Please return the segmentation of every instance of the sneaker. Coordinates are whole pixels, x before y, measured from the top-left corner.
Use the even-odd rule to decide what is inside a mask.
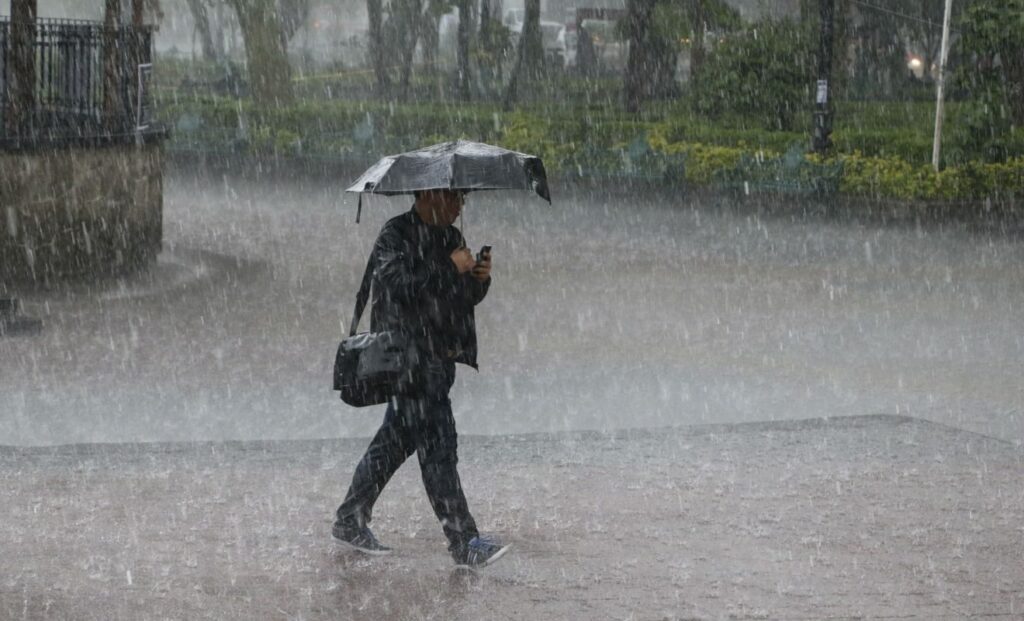
[[[374,535],[368,527],[347,528],[336,524],[332,530],[332,534],[336,541],[349,546],[362,553],[376,556],[387,555],[391,553],[391,548],[384,546]]]
[[[511,544],[503,544],[496,539],[482,536],[477,536],[470,540],[464,549],[452,553],[457,567],[470,569],[484,567],[493,563],[506,554],[511,547]]]

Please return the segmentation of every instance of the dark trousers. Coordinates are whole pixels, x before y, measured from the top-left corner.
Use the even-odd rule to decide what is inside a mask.
[[[457,471],[457,435],[448,392],[454,377],[454,364],[446,363],[442,373],[437,373],[422,391],[412,395],[395,397],[389,404],[382,424],[356,468],[348,493],[337,511],[338,524],[344,527],[361,527],[371,522],[373,505],[390,478],[413,452],[417,454],[425,489],[435,514],[440,521],[454,553],[479,533],[469,511]]]

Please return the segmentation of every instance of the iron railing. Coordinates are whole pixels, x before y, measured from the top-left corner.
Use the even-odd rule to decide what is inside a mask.
[[[108,30],[103,23],[68,19],[35,19],[30,26],[30,97],[16,100],[15,53],[10,17],[0,17],[0,146],[43,140],[77,140],[135,134],[137,127],[148,124],[147,68],[152,58],[152,31],[150,27],[136,28],[125,25]],[[109,54],[107,46],[114,46]]]

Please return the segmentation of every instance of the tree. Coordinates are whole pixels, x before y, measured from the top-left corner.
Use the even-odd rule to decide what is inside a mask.
[[[424,12],[420,21],[420,37],[422,41],[423,61],[425,70],[431,74],[435,72],[437,55],[439,43],[439,23],[441,16],[451,9],[447,0],[427,0]]]
[[[470,5],[470,0],[457,0],[459,19],[457,34],[458,93],[461,101],[469,101],[471,97],[471,88],[470,43],[472,23]]]
[[[665,0],[638,0],[627,7],[627,18],[619,23],[620,34],[630,42],[630,56],[626,77],[627,109],[636,111],[644,100],[673,97],[678,91],[675,79],[679,55],[683,48],[682,41],[689,38],[691,61],[691,90],[699,89],[699,74],[704,61],[704,34],[706,27],[718,31],[732,31],[742,26],[738,12],[721,0],[689,0],[685,2],[673,2]]]
[[[858,97],[865,98],[891,97],[894,93],[897,79],[907,74],[904,39],[900,31],[901,22],[895,19],[891,12],[885,12],[857,3],[860,22],[851,33],[855,51],[854,64],[850,73],[852,82],[851,89]]]
[[[525,0],[525,12],[523,28],[520,34],[516,56],[516,62],[506,91],[505,102],[505,108],[510,109],[516,100],[521,83],[526,82],[538,83],[542,78],[544,71],[543,45],[540,24],[540,0]]]
[[[643,101],[649,98],[651,89],[650,71],[651,67],[651,19],[657,0],[628,0],[625,26],[629,43],[629,52],[625,77],[625,105],[628,112],[638,112]]]
[[[961,49],[968,63],[960,74],[960,81],[970,92],[988,110],[990,126],[996,126],[999,115],[1007,117],[1018,127],[1024,126],[1024,0],[1005,0],[998,3],[976,1],[968,7],[960,23],[961,37],[960,41]]]
[[[396,96],[403,101],[413,96],[410,86],[413,70],[415,51],[419,42],[423,39],[424,61],[431,68],[435,60],[438,43],[438,19],[451,7],[447,0],[391,0],[385,4],[384,0],[367,0],[369,23],[369,55],[376,79],[376,95],[382,99],[389,99]],[[305,2],[309,0],[289,0]]]
[[[282,32],[286,45],[294,35],[306,22],[309,16],[310,4],[310,0],[277,0],[277,8]]]
[[[851,71],[849,50],[850,51],[853,21],[852,11],[854,6],[852,0],[833,0],[833,27],[832,64],[833,70],[829,88],[831,100],[838,99],[845,90]],[[820,0],[800,0],[800,23],[815,50],[819,48],[818,43],[821,29],[820,16],[821,12]],[[877,10],[864,4],[862,10]],[[877,24],[870,27],[862,30],[876,30]],[[891,2],[903,2],[909,0],[891,0]]]
[[[906,12],[910,17],[916,18],[903,21],[907,39],[921,50],[926,79],[932,79],[931,69],[938,66],[941,45],[942,25],[944,17],[945,0],[904,0],[898,10]],[[960,19],[964,4],[962,0],[956,0],[952,5],[952,18],[954,22]]]
[[[884,3],[855,2],[851,0],[838,0],[836,15],[836,43],[833,54],[837,62],[838,77],[851,76],[858,95],[862,97],[892,96],[907,73],[907,51],[915,51],[921,54],[925,80],[931,80],[933,66],[937,67],[945,0],[890,0]],[[955,20],[962,11],[963,0],[955,0],[952,6]],[[817,28],[817,17],[807,14],[805,22],[810,28]],[[851,71],[847,51],[852,42],[855,55]],[[813,5],[815,0],[802,0]],[[854,20],[854,10],[859,19]]]
[[[123,108],[123,101],[121,97],[121,91],[118,87],[118,73],[119,69],[118,56],[118,48],[116,40],[116,29],[121,20],[121,3],[117,0],[106,0],[104,4],[104,25],[102,37],[103,45],[103,87],[105,124],[108,131],[116,131],[115,122]]]
[[[480,25],[474,57],[477,63],[481,88],[488,96],[498,95],[503,83],[503,67],[509,50],[511,46],[510,30],[499,21],[492,17],[492,0],[485,0],[481,3],[480,14]]]
[[[693,100],[698,112],[710,117],[717,117],[733,114],[758,119],[766,128],[793,131],[796,112],[806,108],[811,100],[809,88],[813,81],[814,60],[811,41],[805,28],[791,20],[763,20],[748,27],[745,31],[731,35],[728,40],[719,44],[709,56],[705,64],[702,87]]]
[[[395,44],[393,48],[398,52],[398,65],[400,69],[399,88],[402,99],[408,99],[410,95],[409,86],[413,62],[413,57],[420,35],[421,29],[419,25],[422,9],[422,0],[395,0],[393,20],[395,24]]]
[[[279,20],[276,6],[273,0],[227,0],[235,11],[242,33],[246,54],[250,91],[257,105],[262,107],[290,103],[293,99],[291,72],[286,53],[286,39]]]
[[[367,7],[369,26],[368,36],[369,40],[369,53],[371,62],[376,78],[377,96],[383,99],[390,97],[390,77],[388,73],[383,32],[383,11],[382,0],[367,0]]]
[[[691,0],[691,16],[692,30],[690,64],[690,79],[692,84],[698,84],[701,70],[704,60],[705,31],[704,0]]]
[[[34,24],[37,14],[37,0],[11,0],[11,21],[10,28],[11,36],[9,57],[10,69],[8,88],[8,93],[2,93],[8,97],[10,113],[6,115],[7,131],[12,134],[20,133],[30,120],[35,100],[34,76],[35,72],[35,57],[33,53]]]
[[[211,61],[217,59],[217,50],[214,44],[211,32],[207,6],[205,0],[186,0],[190,12],[193,19],[195,32],[199,39],[201,53],[203,60]]]

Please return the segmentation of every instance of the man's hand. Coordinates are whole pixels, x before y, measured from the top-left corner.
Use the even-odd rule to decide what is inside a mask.
[[[453,263],[454,263],[459,274],[463,274],[472,270],[476,266],[476,262],[471,252],[468,248],[462,247],[451,253],[450,257]]]
[[[482,283],[487,281],[490,277],[491,268],[492,264],[490,251],[483,254],[482,261],[476,262],[472,270],[472,276]]]

